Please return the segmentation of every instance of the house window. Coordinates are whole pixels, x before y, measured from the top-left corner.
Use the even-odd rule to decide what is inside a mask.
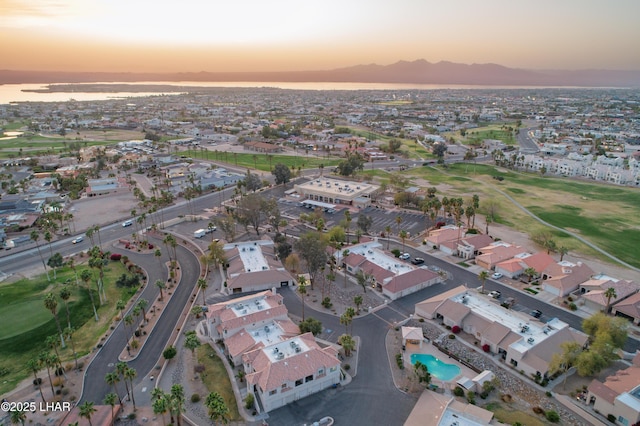
[[[299,386],[303,384],[303,380],[301,379],[295,381],[295,385],[296,387]]]
[[[518,361],[517,361],[512,358],[510,361],[510,362],[513,366],[517,366],[518,365]]]
[[[325,371],[323,368],[320,368],[318,371],[318,375],[323,375]]]
[[[313,375],[308,375],[310,376],[305,377],[305,383],[309,382],[313,380]]]
[[[277,390],[273,389],[275,390],[270,391],[269,393],[270,397],[271,395],[275,395],[277,392]]]
[[[330,372],[335,372],[337,369],[337,367],[331,367],[330,370]]]
[[[287,387],[287,383],[283,383],[281,387],[283,389],[285,389]]]
[[[618,422],[624,425],[624,426],[628,426],[629,424],[629,420],[621,416],[618,416]]]

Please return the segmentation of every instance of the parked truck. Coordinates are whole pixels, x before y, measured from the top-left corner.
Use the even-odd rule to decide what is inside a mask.
[[[196,238],[201,238],[206,234],[206,230],[204,229],[199,229],[195,231],[193,235],[195,239]]]

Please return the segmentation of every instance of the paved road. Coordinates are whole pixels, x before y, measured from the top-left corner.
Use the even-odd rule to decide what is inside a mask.
[[[539,148],[536,141],[532,137],[529,132],[532,132],[536,129],[532,127],[533,128],[522,128],[517,135],[516,138],[520,148],[520,151],[524,153],[535,153],[539,151]]]
[[[200,269],[197,257],[182,246],[178,246],[178,257],[183,273],[181,283],[177,286],[174,294],[137,358],[128,363],[130,367],[136,369],[137,377],[134,381],[134,386],[140,383],[154,368],[164,348],[168,345],[168,341],[184,307],[187,303],[197,281]],[[79,402],[90,401],[101,404],[105,395],[113,390],[104,380],[105,375],[113,370],[120,354],[125,347],[126,343],[123,323],[119,322],[111,336],[105,343],[103,347],[86,369],[82,396]],[[167,271],[158,269],[158,260],[152,256],[132,253],[128,255],[131,260],[145,268],[149,274],[149,284],[145,289],[140,297],[152,301],[157,297],[159,290],[153,283],[158,279],[166,280]],[[118,384],[121,397],[126,394],[123,384]]]
[[[309,423],[316,421],[325,416],[332,416],[337,424],[362,425],[402,425],[415,405],[416,399],[398,390],[393,382],[390,370],[390,364],[385,347],[385,340],[388,324],[376,315],[367,315],[353,321],[353,334],[361,337],[361,346],[359,350],[358,374],[348,386],[327,390],[310,396],[269,413],[268,424],[291,425]],[[321,321],[325,329],[340,330],[344,328],[337,317],[312,310],[307,307],[305,314]],[[285,289],[280,292],[284,297],[285,302],[290,314],[301,316],[301,303],[292,289]],[[343,333],[332,333],[333,341]]]

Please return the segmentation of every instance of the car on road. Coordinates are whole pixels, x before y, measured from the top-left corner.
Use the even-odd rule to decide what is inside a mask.
[[[423,258],[417,257],[413,259],[412,260],[411,262],[415,265],[419,265],[424,263],[425,262]]]
[[[497,273],[493,273],[491,277],[494,279],[498,280],[499,279],[503,277],[503,274],[496,272]]]
[[[542,312],[541,311],[536,309],[536,310],[531,311],[530,314],[532,316],[535,318],[540,318],[542,316]]]
[[[400,255],[399,258],[403,260],[409,260],[410,258],[410,254],[408,253],[404,253]]]
[[[501,292],[499,291],[491,291],[489,294],[489,296],[495,299],[499,299],[501,296]]]
[[[83,236],[79,236],[75,238],[72,241],[73,244],[77,244],[83,241],[84,240]]]
[[[127,227],[132,225],[133,223],[133,221],[131,220],[126,220],[126,221],[122,223],[122,227]]]

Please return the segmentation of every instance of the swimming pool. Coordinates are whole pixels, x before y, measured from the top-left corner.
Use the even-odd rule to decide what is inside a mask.
[[[445,363],[432,355],[428,354],[415,353],[411,355],[410,359],[412,366],[417,361],[418,361],[427,366],[429,373],[440,380],[445,381],[450,381],[461,373],[461,369],[457,365]]]

